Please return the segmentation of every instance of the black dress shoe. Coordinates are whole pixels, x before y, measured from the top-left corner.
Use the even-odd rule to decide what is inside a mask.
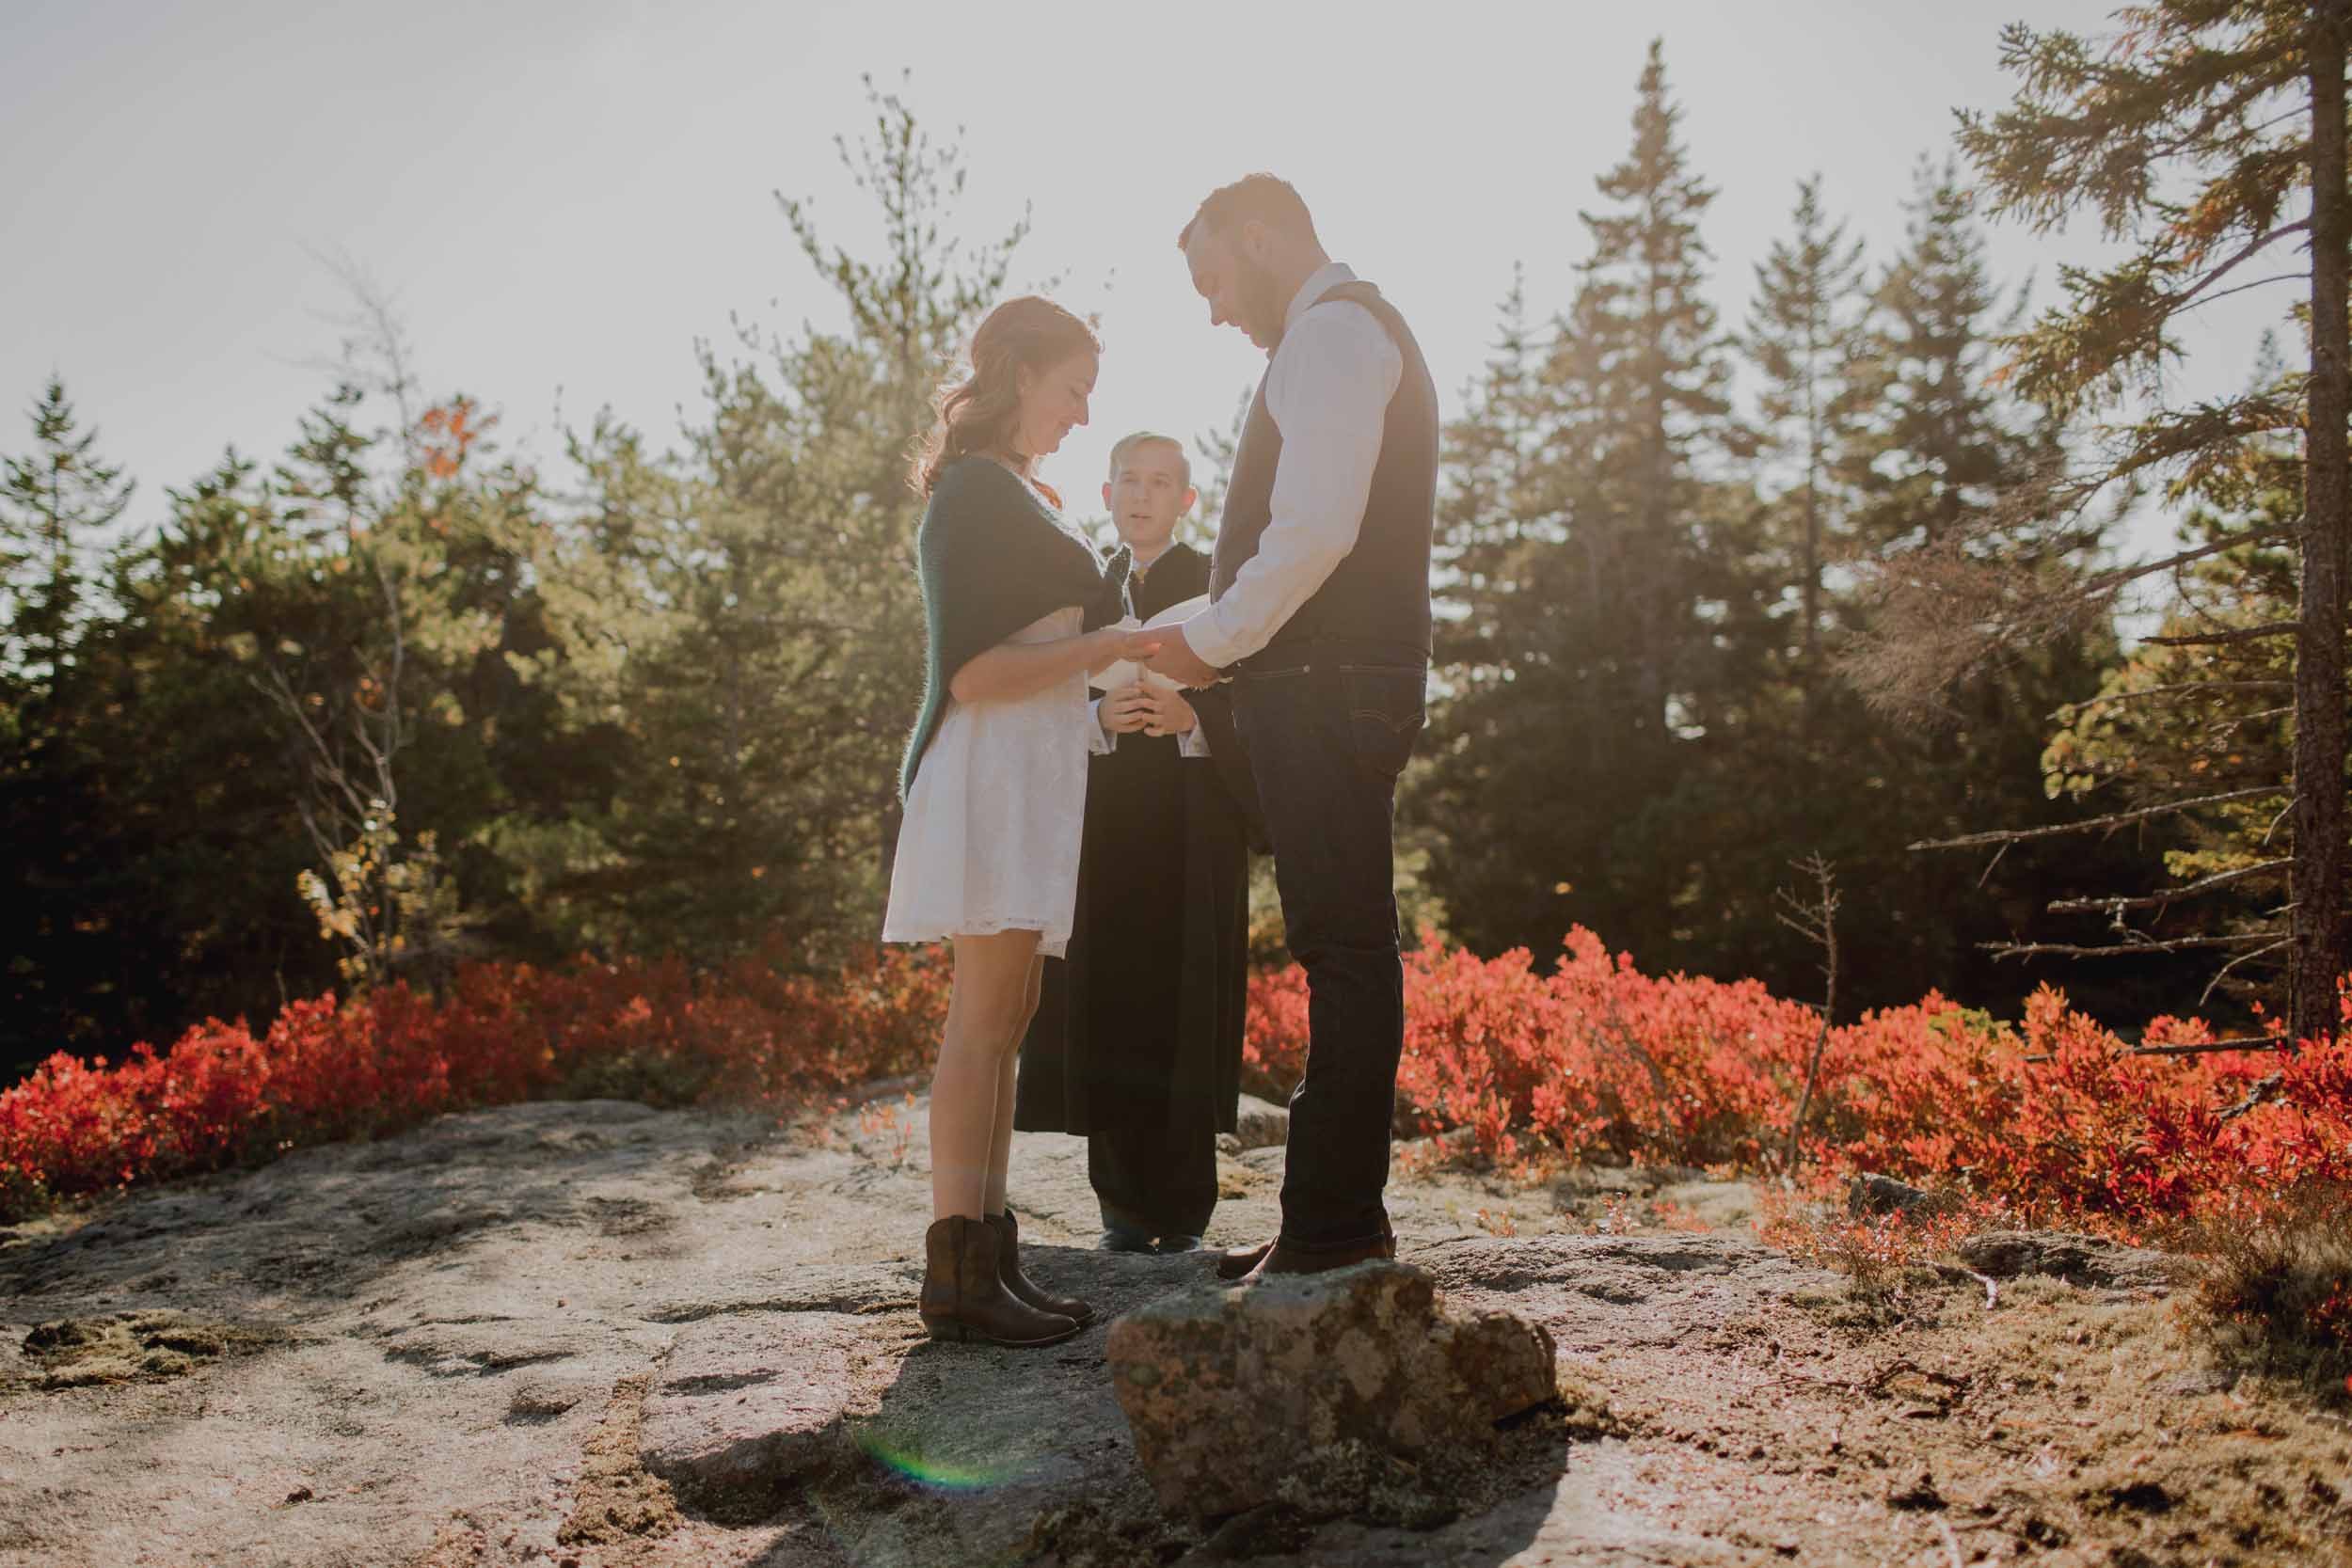
[[[1127,1253],[1146,1253],[1152,1250],[1152,1238],[1147,1233],[1128,1226],[1106,1222],[1098,1244],[1100,1250]]]
[[[1198,1250],[1201,1243],[1201,1236],[1189,1234],[1172,1234],[1160,1237],[1152,1250],[1162,1255],[1184,1253]]]
[[[1373,1259],[1392,1260],[1396,1253],[1393,1235],[1385,1235],[1359,1244],[1336,1249],[1308,1251],[1292,1247],[1278,1240],[1260,1261],[1238,1282],[1245,1285],[1283,1275],[1308,1275],[1332,1271]]]

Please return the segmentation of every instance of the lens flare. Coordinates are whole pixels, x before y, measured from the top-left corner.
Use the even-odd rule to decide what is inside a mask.
[[[858,1433],[857,1444],[869,1457],[895,1473],[929,1490],[950,1493],[972,1492],[997,1485],[1014,1477],[1013,1468],[1003,1465],[971,1464],[923,1453],[918,1445],[900,1444],[889,1434],[868,1431]]]

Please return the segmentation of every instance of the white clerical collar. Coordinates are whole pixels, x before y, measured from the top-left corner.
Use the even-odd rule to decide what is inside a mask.
[[[1295,326],[1299,319],[1325,293],[1341,284],[1355,281],[1356,277],[1351,268],[1343,263],[1334,261],[1327,263],[1310,275],[1288,306],[1283,327],[1286,333]]]

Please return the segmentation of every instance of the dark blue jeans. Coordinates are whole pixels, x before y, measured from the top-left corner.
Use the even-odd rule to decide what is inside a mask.
[[[1249,756],[1271,843],[1289,947],[1305,971],[1310,991],[1310,1045],[1305,1075],[1292,1096],[1280,1233],[1285,1244],[1307,1250],[1345,1248],[1379,1238],[1387,1227],[1384,1194],[1404,1021],[1399,927],[1392,882],[1395,784],[1424,724],[1425,671],[1422,667],[1315,660],[1294,668],[1244,673],[1232,686],[1233,720]]]

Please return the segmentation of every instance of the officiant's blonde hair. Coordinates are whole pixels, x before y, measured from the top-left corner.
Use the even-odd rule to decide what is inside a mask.
[[[1178,457],[1184,485],[1189,489],[1192,484],[1189,458],[1182,443],[1170,436],[1152,431],[1138,431],[1123,436],[1110,451],[1107,478],[1115,480],[1120,468],[1133,450],[1145,445],[1163,444],[1174,450]]]

